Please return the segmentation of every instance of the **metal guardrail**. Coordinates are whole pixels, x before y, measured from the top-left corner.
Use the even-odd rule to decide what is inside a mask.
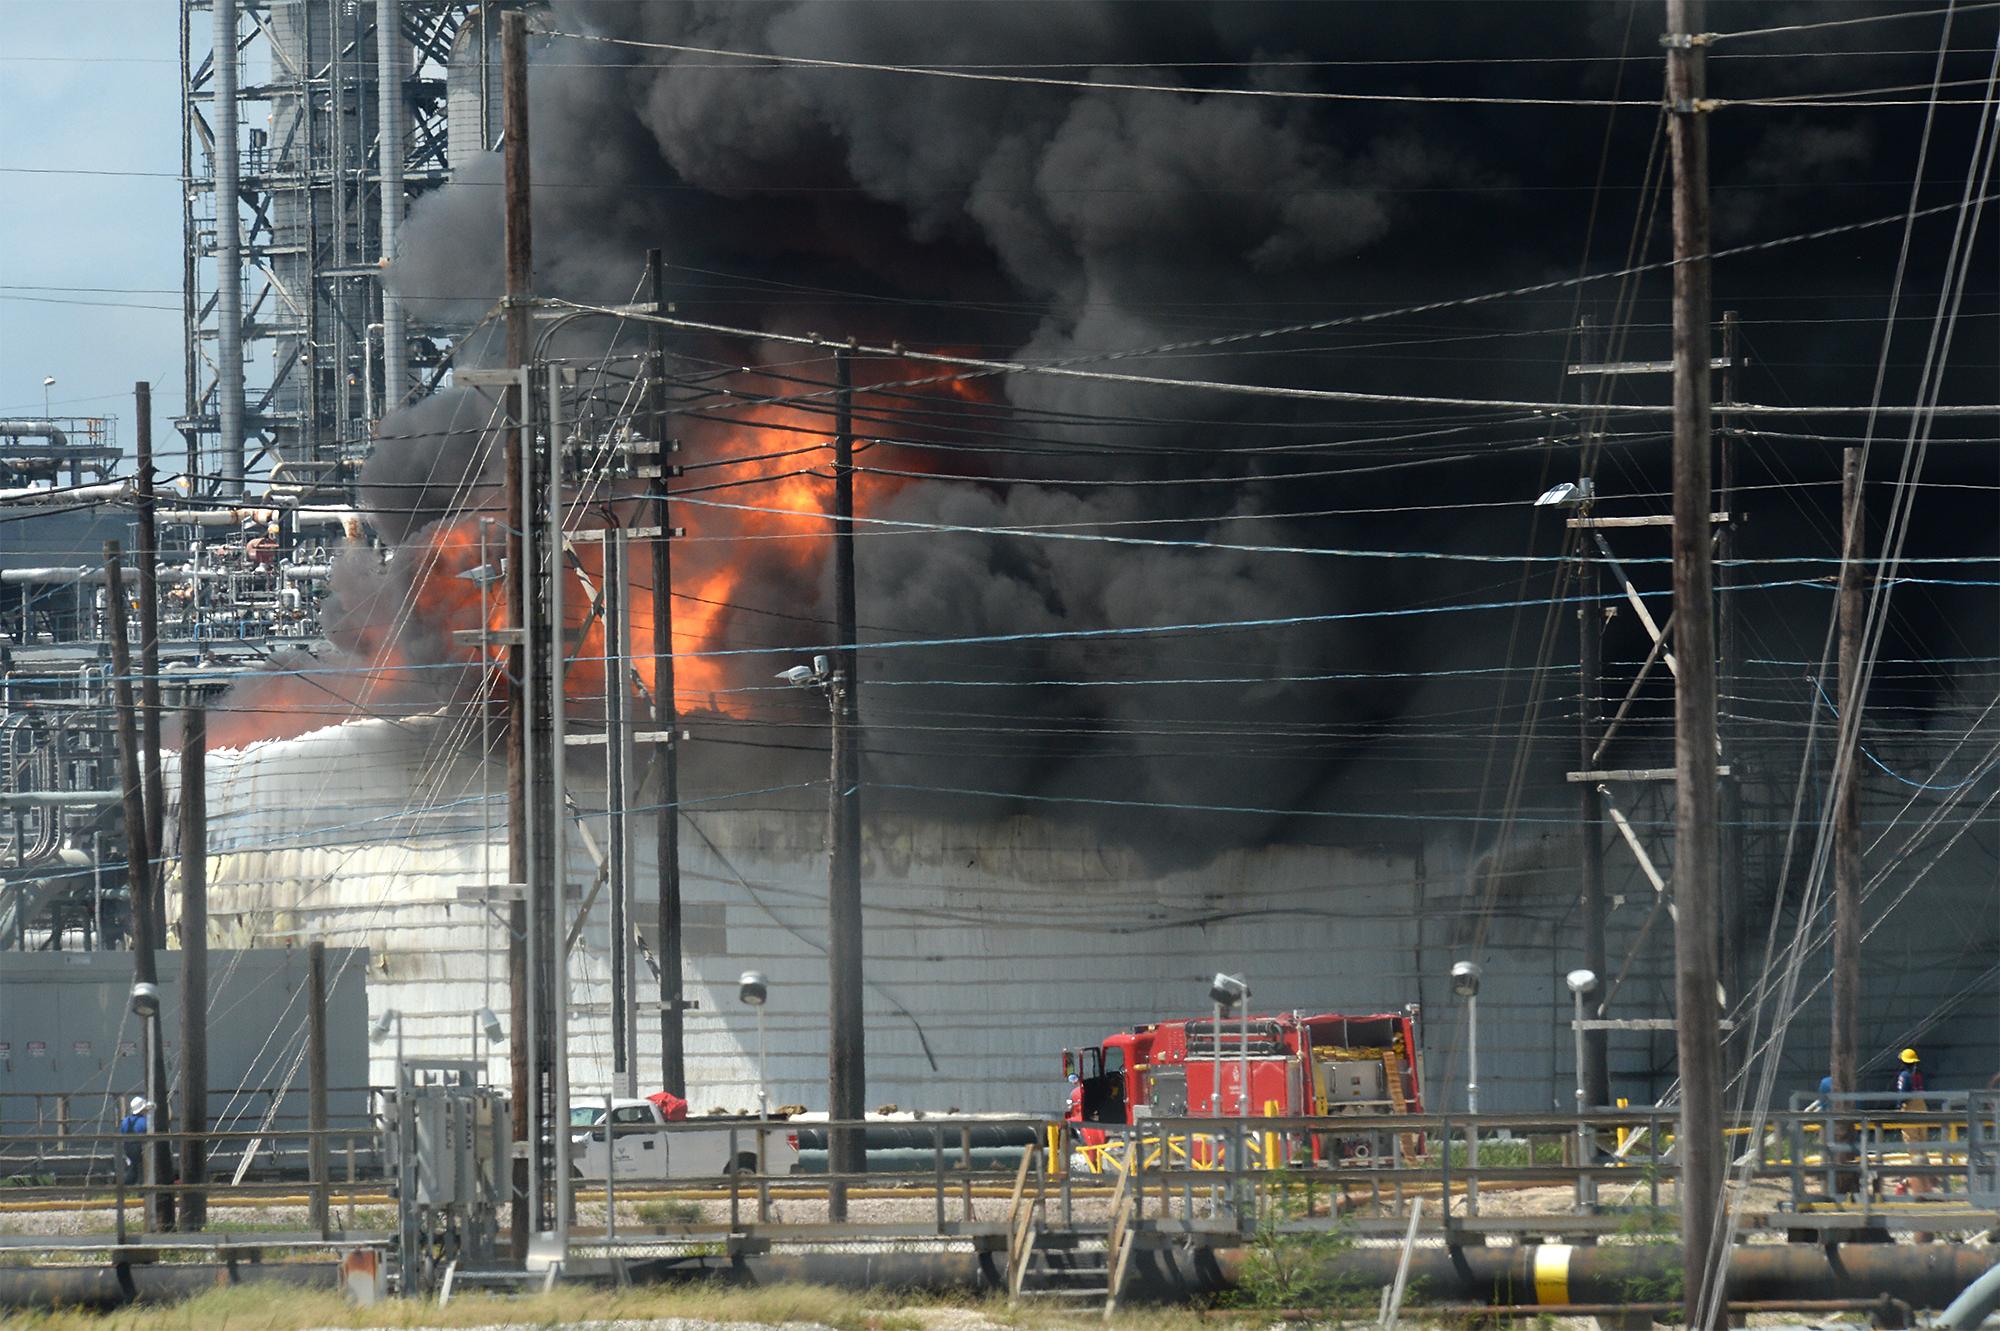
[[[604,1205],[604,1225],[571,1230],[576,1247],[608,1253],[677,1244],[749,1252],[774,1242],[953,1239],[1008,1253],[1010,1286],[1041,1234],[1063,1231],[1113,1238],[1110,1255],[1175,1236],[1239,1242],[1255,1228],[1308,1231],[1342,1225],[1399,1234],[1412,1202],[1423,1196],[1425,1232],[1571,1229],[1604,1233],[1620,1219],[1596,1209],[1664,1215],[1660,1185],[1676,1171],[1672,1113],[1642,1110],[1562,1115],[1378,1115],[1346,1121],[1322,1118],[1156,1119],[1133,1125],[1061,1122],[1038,1118],[899,1120],[898,1133],[928,1141],[928,1166],[897,1173],[774,1173],[767,1169],[769,1134],[890,1126],[729,1118],[568,1129],[614,1137],[726,1132],[728,1168],[711,1176],[572,1181],[575,1205]],[[1908,1230],[1971,1228],[2000,1219],[2000,1093],[1929,1097],[1936,1108],[1909,1111],[1892,1097],[1860,1097],[1729,1122],[1737,1164],[1753,1181],[1782,1183],[1782,1200],[1750,1221],[1778,1231],[1880,1225]],[[109,1208],[113,1232],[59,1241],[36,1235],[0,1236],[0,1248],[57,1250],[243,1244],[247,1236],[136,1233],[127,1215],[133,1203],[158,1193],[198,1191],[210,1208],[298,1197],[327,1219],[314,1233],[269,1238],[264,1246],[385,1243],[388,1235],[353,1230],[359,1205],[393,1205],[393,1180],[376,1128],[327,1130],[331,1169],[305,1181],[126,1184],[121,1160],[133,1137],[115,1133],[15,1134],[8,1149],[62,1151],[106,1172],[80,1179],[39,1178],[0,1190],[0,1209]],[[871,1223],[777,1217],[774,1196],[817,1198],[842,1185],[907,1203],[899,1216]],[[255,1139],[276,1140],[288,1158],[304,1159],[313,1133],[275,1126],[264,1131],[151,1134],[155,1143],[203,1142],[217,1159]],[[1511,1187],[1569,1188],[1573,1204],[1526,1217],[1481,1217],[1478,1196]],[[631,1203],[677,1195],[709,1202],[708,1213],[682,1221],[633,1224]],[[997,1126],[1019,1134],[1022,1159],[1000,1166],[974,1142]],[[1355,1141],[1383,1144],[1357,1155]]]

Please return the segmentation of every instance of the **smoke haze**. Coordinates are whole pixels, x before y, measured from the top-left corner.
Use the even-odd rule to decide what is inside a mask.
[[[1500,289],[1664,256],[1666,216],[1647,169],[1658,150],[1658,7],[1598,5],[556,3],[548,28],[632,42],[1208,89],[1184,94],[968,81],[792,66],[558,36],[537,44],[531,82],[536,290],[594,302],[632,299],[646,248],[664,248],[680,313],[723,324],[1042,359],[1095,356]],[[1382,823],[1305,824],[1274,812],[1199,819],[1129,804],[1378,813],[1488,809],[1528,701],[1526,684],[1454,673],[1574,660],[1573,620],[1540,607],[1428,616],[1426,607],[1546,597],[1547,566],[1353,558],[864,528],[860,553],[863,641],[1399,612],[1264,630],[870,652],[864,677],[871,777],[892,801],[971,814],[1012,806],[955,792],[1010,791],[1170,856],[1286,833],[1382,835]],[[861,512],[893,521],[1236,544],[1476,553],[1557,549],[1558,524],[1525,502],[1576,469],[1576,428],[1502,414],[1336,406],[1022,374],[981,382],[987,401],[943,403],[943,389],[865,391],[913,373],[859,359],[862,465],[971,480],[863,474]],[[1471,397],[1576,400],[1574,317],[1614,322],[1611,283],[1307,335],[1119,361],[1112,368],[1173,377]],[[1717,244],[1726,245],[1902,208],[1922,110],[1736,110],[1714,121]],[[1738,389],[1752,400],[1851,402],[1878,349],[1896,228],[1718,267],[1716,309],[1741,308],[1756,370]],[[829,642],[823,526],[686,503],[675,579],[704,648],[801,647]],[[712,719],[687,759],[699,785],[721,793],[814,768],[824,726],[813,699],[745,693],[790,658],[758,655],[684,666],[685,706]],[[499,157],[472,158],[410,215],[392,281],[427,316],[471,320],[500,290]],[[362,487],[380,534],[415,541],[482,469],[477,399],[453,394],[392,417]],[[1710,91],[1727,98],[1929,82],[1935,20],[1819,32],[1717,61]],[[822,401],[778,420],[703,401],[682,418],[683,463],[797,447],[828,428]],[[677,336],[684,368],[761,365],[807,382],[745,377],[746,392],[823,392],[831,366],[794,348]],[[1665,440],[1615,419],[1599,487],[1641,513],[1660,505]],[[1824,552],[1832,494],[1823,487],[1764,507],[1746,552]],[[1306,101],[1216,95],[1227,88],[1620,101],[1618,108]],[[1824,598],[1791,590],[1762,603],[1766,656],[1816,648]],[[1747,447],[1745,483],[1832,476],[1833,444]],[[824,481],[800,476],[709,498],[797,512],[830,505]],[[1945,112],[1933,147],[1937,202],[1957,195],[1973,112]],[[1624,352],[1665,355],[1664,281],[1636,288]],[[1947,78],[1982,72],[1993,16],[1962,19]],[[1792,21],[1816,6],[1741,4],[1711,16],[1735,29]],[[393,564],[342,597],[360,623],[398,576]],[[1945,219],[1920,233],[1913,289],[1935,279]],[[1964,364],[1992,363],[1991,318],[1963,336]],[[1910,393],[1912,353],[1896,357],[1889,394]],[[1958,613],[1943,592],[1912,623]],[[1610,656],[1643,654],[1618,622]],[[467,356],[498,354],[490,328]],[[1618,384],[1627,401],[1663,387]],[[1991,463],[1942,462],[1970,477]]]

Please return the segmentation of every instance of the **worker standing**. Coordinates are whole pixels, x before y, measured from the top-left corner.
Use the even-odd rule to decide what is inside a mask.
[[[1914,1048],[1905,1047],[1899,1054],[1901,1066],[1895,1080],[1900,1109],[1910,1113],[1927,1113],[1928,1105],[1925,1096],[1925,1082],[1920,1056]],[[1924,1124],[1906,1123],[1902,1132],[1905,1143],[1920,1143],[1927,1140],[1928,1130]],[[1922,1194],[1932,1191],[1932,1180],[1926,1175],[1912,1175],[1906,1181],[1906,1190],[1911,1194]],[[1911,1164],[1928,1167],[1930,1161],[1928,1152],[1910,1151]]]
[[[128,1113],[120,1120],[118,1132],[129,1138],[124,1147],[125,1166],[124,1171],[124,1182],[128,1185],[139,1183],[143,1170],[145,1137],[149,1130],[149,1116],[152,1106],[142,1095],[133,1095],[128,1105]]]

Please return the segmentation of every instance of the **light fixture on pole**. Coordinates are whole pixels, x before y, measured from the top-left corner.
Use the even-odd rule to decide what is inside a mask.
[[[765,1011],[768,993],[768,983],[762,972],[754,970],[745,970],[739,978],[739,1001],[755,1010],[758,1036],[758,1101],[760,1122],[768,1119],[768,1077]]]
[[[1452,992],[1465,1000],[1467,1021],[1466,1030],[1467,1060],[1466,1106],[1468,1117],[1474,1120],[1467,1125],[1467,1162],[1471,1175],[1468,1181],[1468,1206],[1477,1206],[1477,1170],[1479,1162],[1478,1105],[1478,1043],[1477,1000],[1483,970],[1477,962],[1465,960],[1454,963],[1450,972]]]
[[[479,1052],[479,1039],[483,1035],[489,1046],[506,1043],[506,1031],[497,1014],[489,1007],[481,1007],[472,1012],[474,1062],[483,1064]]]
[[[853,648],[842,647],[845,671],[824,654],[812,656],[811,663],[779,671],[778,679],[796,687],[820,689],[829,707],[827,959],[828,989],[828,1214],[830,1221],[846,1218],[846,1189],[852,1177],[866,1169],[866,1144],[862,1131],[845,1125],[865,1118],[865,1056],[863,907],[861,889],[861,782],[855,746],[858,742]]]
[[[1468,1068],[1466,1091],[1466,1111],[1475,1116],[1478,1112],[1478,1045],[1477,1000],[1483,970],[1475,961],[1461,961],[1453,964],[1450,974],[1453,994],[1466,1000]]]
[[[1598,981],[1597,973],[1585,968],[1580,968],[1567,973],[1566,983],[1572,994],[1574,1011],[1573,1021],[1576,1069],[1575,1101],[1579,1120],[1577,1131],[1579,1163],[1587,1166],[1592,1162],[1594,1154],[1594,1134],[1580,1116],[1586,1111],[1584,996],[1596,988]],[[1587,1206],[1595,1201],[1594,1181],[1586,1174],[1578,1174],[1577,1199],[1580,1208]]]
[[[50,418],[50,390],[57,381],[53,375],[43,377],[42,383],[44,390],[44,419]]]
[[[1211,1116],[1222,1117],[1222,1064],[1221,1043],[1224,1016],[1231,1010],[1241,1005],[1242,1028],[1239,1049],[1239,1072],[1238,1107],[1239,1115],[1246,1114],[1249,1100],[1248,1071],[1248,1031],[1249,1015],[1247,1003],[1251,991],[1244,977],[1217,972],[1211,984],[1210,995],[1215,1009],[1214,1080],[1211,1098]]]
[[[1586,506],[1594,497],[1594,484],[1591,478],[1584,477],[1574,482],[1562,482],[1548,489],[1533,502],[1535,507],[1563,507],[1576,508]]]
[[[149,1136],[158,1133],[163,1089],[156,1074],[162,1062],[157,1056],[160,1046],[160,991],[155,983],[140,981],[133,984],[129,997],[130,1009],[141,1021],[144,1052],[146,1115],[146,1131]],[[162,1194],[155,1190],[168,1181],[160,1169],[162,1151],[150,1147],[143,1152],[144,1166],[143,1181],[149,1189],[144,1205],[149,1216]]]
[[[381,1044],[393,1028],[395,1035],[395,1086],[399,1098],[403,1088],[404,1064],[404,1036],[402,1015],[396,1008],[386,1008],[372,1026],[370,1034],[371,1043]]]

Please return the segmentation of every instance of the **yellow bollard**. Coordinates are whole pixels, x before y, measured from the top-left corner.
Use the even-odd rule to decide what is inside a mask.
[[[1615,1131],[1617,1150],[1622,1155],[1629,1133],[1629,1129],[1621,1124]],[[1629,1108],[1629,1099],[1625,1097],[1618,1097],[1615,1102],[1616,1106],[1621,1109]]]

